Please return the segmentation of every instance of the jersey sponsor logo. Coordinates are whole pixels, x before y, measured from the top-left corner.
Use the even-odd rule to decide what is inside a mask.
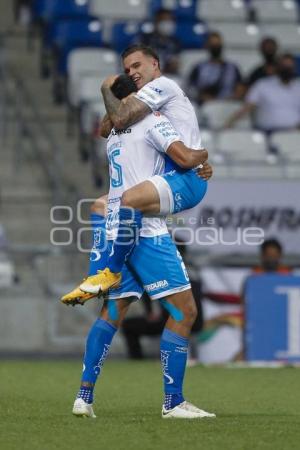
[[[128,129],[115,130],[114,128],[111,132],[111,134],[115,136],[118,135],[125,134],[129,134],[133,131],[132,130],[131,128],[126,128]]]
[[[157,93],[160,94],[163,92],[162,90],[153,86],[149,86],[151,90],[152,90]]]
[[[168,284],[167,280],[160,280],[160,281],[153,283],[150,284],[145,286],[146,291],[149,292],[159,289],[164,288],[168,286]]]

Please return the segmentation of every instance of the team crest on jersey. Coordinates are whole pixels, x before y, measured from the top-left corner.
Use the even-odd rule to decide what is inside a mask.
[[[156,116],[159,116],[157,117],[161,116],[161,113],[159,111],[155,111],[153,114]]]
[[[155,92],[159,94],[161,94],[163,91],[161,89],[151,86],[149,87]]]

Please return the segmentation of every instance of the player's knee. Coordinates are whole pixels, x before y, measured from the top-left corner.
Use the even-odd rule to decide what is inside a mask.
[[[191,296],[189,300],[189,301],[184,304],[184,312],[183,310],[185,321],[191,326],[192,326],[196,319],[198,313],[196,304],[193,297]]]
[[[106,212],[107,196],[103,196],[99,198],[95,200],[95,201],[91,206],[90,211],[91,209],[91,213],[98,214],[104,216],[105,216]]]

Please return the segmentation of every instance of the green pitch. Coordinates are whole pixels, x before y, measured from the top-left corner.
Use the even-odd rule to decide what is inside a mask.
[[[99,450],[158,450],[193,449],[214,450],[291,450],[300,448],[300,371],[296,369],[210,369],[198,367],[187,369],[185,394],[187,398],[201,407],[217,414],[217,419],[190,421],[163,421],[159,415],[162,401],[160,367],[159,363],[153,362],[138,363],[109,361],[105,366],[96,391],[95,411],[97,420],[74,418],[70,412],[79,383],[81,362],[12,362],[0,361],[0,450],[7,450]]]

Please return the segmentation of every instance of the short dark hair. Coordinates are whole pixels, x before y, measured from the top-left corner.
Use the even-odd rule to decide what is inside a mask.
[[[159,57],[156,51],[152,48],[148,46],[141,44],[136,44],[131,46],[130,46],[123,51],[121,55],[122,60],[123,60],[128,56],[131,54],[139,51],[143,53],[144,55],[152,57],[158,62],[158,66],[160,69],[160,62]]]
[[[125,74],[122,74],[116,79],[111,87],[111,91],[113,92],[114,96],[121,100],[129,95],[134,92],[137,92],[137,88],[135,84],[131,78]]]
[[[154,16],[156,18],[161,15],[168,14],[173,16],[174,18],[174,11],[170,9],[164,8],[160,8],[155,11]]]
[[[261,253],[264,253],[267,248],[271,247],[275,248],[280,252],[278,253],[282,254],[282,246],[278,240],[274,238],[271,238],[264,241],[261,246]]]
[[[295,63],[295,58],[293,54],[286,52],[288,53],[284,53],[280,54],[278,60],[281,61],[284,59],[289,59]]]
[[[223,39],[222,35],[219,31],[215,30],[210,30],[212,31],[209,31],[207,38],[208,39],[213,38],[211,37],[216,37],[220,39],[221,40]]]

